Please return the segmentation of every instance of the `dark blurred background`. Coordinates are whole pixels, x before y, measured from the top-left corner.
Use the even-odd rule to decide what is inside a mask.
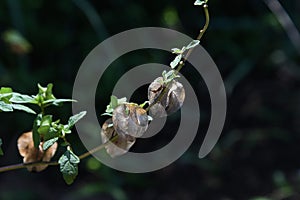
[[[211,153],[203,159],[198,159],[197,154],[208,126],[210,114],[210,103],[208,91],[201,78],[186,67],[182,72],[195,88],[200,101],[201,119],[199,132],[193,144],[181,158],[166,168],[146,174],[132,174],[120,172],[106,167],[93,158],[84,159],[80,164],[78,177],[73,185],[67,186],[64,182],[58,167],[49,167],[41,173],[30,173],[23,169],[0,174],[0,199],[105,199],[124,200],[135,199],[150,200],[154,199],[169,200],[219,199],[224,200],[246,199],[259,200],[300,199],[300,73],[300,43],[298,29],[300,29],[300,0],[279,1],[286,13],[276,7],[278,0],[210,1],[209,5],[211,24],[201,43],[217,64],[225,83],[228,100],[228,109],[225,127],[220,139]],[[87,54],[102,41],[115,34],[129,29],[150,26],[171,28],[195,38],[204,21],[202,8],[193,6],[194,0],[185,1],[157,0],[148,1],[128,0],[101,1],[91,0],[68,0],[56,1],[34,0],[1,0],[0,5],[0,33],[2,37],[0,44],[0,86],[9,86],[19,93],[37,94],[37,83],[44,85],[50,82],[54,84],[54,94],[60,98],[70,98],[77,71]],[[147,50],[134,52],[121,57],[119,62],[113,64],[112,70],[107,71],[97,94],[97,112],[103,113],[111,95],[111,89],[118,78],[132,66],[149,62],[168,63],[173,59],[172,55],[165,52]],[[34,116],[19,112],[14,113],[0,113],[0,136],[3,140],[4,156],[0,157],[0,166],[19,163],[23,160],[17,152],[16,141],[20,134],[31,129]],[[138,140],[133,150],[137,151],[158,148],[166,144],[173,137],[172,133],[153,137],[150,141]],[[71,105],[66,105],[50,111],[65,120],[71,115]],[[85,150],[75,131],[69,138],[77,154],[82,154]],[[163,132],[176,132],[178,113],[170,117]],[[8,30],[18,31],[28,42],[20,40],[17,44],[9,42],[8,35],[17,34]],[[146,97],[147,86],[135,92],[133,99],[138,100]],[[58,159],[63,150],[60,150],[53,159]],[[287,12],[294,25],[284,16]],[[99,117],[101,123],[106,119]]]

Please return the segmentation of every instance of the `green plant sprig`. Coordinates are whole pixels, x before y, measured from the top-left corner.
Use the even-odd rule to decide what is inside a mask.
[[[203,27],[199,32],[199,34],[196,39],[191,42],[185,47],[185,46],[180,49],[178,48],[173,48],[172,51],[173,53],[177,54],[177,55],[174,60],[170,63],[170,65],[173,70],[166,72],[162,73],[164,78],[164,74],[172,73],[168,76],[173,77],[171,78],[166,79],[166,85],[165,89],[164,89],[153,103],[146,108],[147,113],[148,112],[152,106],[161,101],[161,100],[166,93],[167,89],[170,84],[172,80],[179,77],[178,74],[193,51],[194,48],[200,44],[200,40],[201,40],[209,25],[210,20],[209,15],[208,6],[207,4],[208,0],[196,0],[194,4],[194,5],[198,5],[202,6],[204,11],[205,17],[205,23]],[[184,54],[186,50],[188,50],[186,54],[184,56]],[[176,71],[174,69],[177,67]]]
[[[60,124],[60,120],[52,122],[52,118],[51,115],[45,115],[45,108],[52,105],[57,106],[65,102],[72,102],[75,100],[67,99],[57,99],[53,96],[52,91],[53,85],[48,85],[46,89],[39,85],[39,93],[35,96],[30,96],[12,92],[11,88],[4,88],[0,90],[0,111],[11,112],[14,110],[21,110],[33,114],[37,114],[33,110],[21,104],[37,104],[40,108],[40,114],[38,114],[35,121],[36,125],[36,130],[39,135],[46,135],[41,133],[47,132],[49,129],[50,136],[54,128],[59,137],[50,137],[49,145],[60,138],[62,138],[66,144],[67,150],[60,158],[58,161],[46,162],[40,161],[42,162],[23,163],[0,167],[0,173],[3,172],[37,166],[43,165],[54,166],[60,165],[60,169],[67,184],[71,184],[74,180],[78,173],[78,168],[77,166],[80,161],[94,153],[99,151],[105,147],[111,142],[116,141],[118,137],[117,135],[113,137],[108,141],[98,146],[79,156],[75,155],[72,150],[70,145],[64,136],[69,133],[72,126],[87,113],[82,112],[69,118],[68,124],[64,125]],[[172,52],[177,55],[174,60],[170,64],[172,70],[168,72],[164,71],[162,75],[167,86],[171,83],[172,80],[179,77],[178,74],[195,47],[199,45],[200,41],[207,29],[210,22],[207,2],[209,0],[196,0],[194,5],[198,5],[203,7],[205,15],[205,25],[200,31],[196,39],[186,46],[180,49],[176,48],[172,48]],[[127,99],[125,98],[118,99],[112,95],[110,103],[103,115],[113,116],[112,115],[114,108],[123,103],[126,103]],[[165,94],[167,90],[165,88],[159,96],[156,101],[149,105],[145,110],[148,111],[155,104],[161,101],[161,99]],[[0,138],[0,155],[3,154],[1,149],[2,141]],[[150,102],[145,102],[139,106],[143,107]],[[45,145],[45,149],[47,149],[47,145]]]

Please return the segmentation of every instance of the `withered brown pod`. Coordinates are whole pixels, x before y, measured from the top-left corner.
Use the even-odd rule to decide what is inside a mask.
[[[121,134],[116,132],[113,126],[111,126],[112,122],[112,120],[111,118],[105,121],[105,122],[102,126],[101,134],[102,142],[105,143],[112,139],[113,139],[110,144],[109,142],[105,147],[106,150],[108,154],[112,157],[114,157],[122,155],[128,152],[128,151],[132,146],[135,142],[136,139],[133,137],[129,135]],[[115,136],[119,136],[118,137],[114,139]]]
[[[131,103],[127,104],[122,104],[116,107],[113,112],[113,116],[112,118],[114,127],[117,132],[121,134],[129,135],[135,137],[141,137],[147,129],[148,127],[148,116],[146,111],[142,108],[135,104],[129,104]]]
[[[149,112],[150,116],[154,118],[164,117],[171,114],[175,112],[182,107],[185,97],[185,91],[183,85],[179,82],[175,80],[173,80],[168,84],[164,83],[163,78],[164,77],[158,77],[149,85],[148,90],[148,95],[149,103],[151,106]],[[160,97],[161,93],[165,90],[166,87],[166,90],[163,95],[164,96]]]

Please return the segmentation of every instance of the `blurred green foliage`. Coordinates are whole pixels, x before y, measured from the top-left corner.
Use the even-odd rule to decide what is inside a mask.
[[[300,106],[300,60],[299,53],[276,17],[261,0],[230,1],[216,1],[210,0],[209,5],[211,17],[211,24],[201,43],[210,54],[219,68],[225,82],[228,96],[228,110],[226,124],[220,140],[208,157],[198,160],[197,154],[209,122],[210,114],[210,104],[209,95],[201,76],[187,65],[182,72],[191,82],[200,100],[201,118],[199,133],[194,143],[183,157],[168,167],[159,171],[145,174],[129,174],[116,171],[98,163],[92,157],[80,163],[78,178],[71,187],[66,185],[61,178],[57,167],[50,167],[42,173],[33,174],[23,170],[0,174],[0,199],[114,199],[118,200],[133,199],[239,199],[265,200],[270,199],[300,199],[300,161],[299,157],[300,147]],[[30,44],[31,50],[20,54],[13,51],[11,43],[6,40],[0,40],[0,85],[11,87],[17,92],[35,94],[37,84],[54,83],[56,96],[60,98],[70,98],[74,81],[81,62],[94,47],[110,36],[132,28],[151,26],[165,27],[175,29],[193,37],[197,35],[204,22],[203,11],[193,5],[194,1],[155,0],[151,1],[125,0],[106,1],[86,0],[68,0],[56,1],[34,0],[2,0],[0,4],[0,34],[12,30]],[[133,52],[120,58],[102,78],[97,95],[97,112],[103,113],[111,95],[111,89],[120,76],[133,66],[147,62],[171,63],[173,56],[164,52],[147,50]],[[17,154],[16,140],[21,133],[31,129],[33,117],[23,113],[12,114],[0,113],[2,146],[6,154],[0,158],[0,166],[20,162],[22,158]],[[144,151],[158,148],[168,143],[173,136],[171,132],[176,130],[178,115],[173,115],[168,121],[163,135],[159,134],[145,141],[138,141],[133,150]],[[280,1],[299,30],[300,28],[300,2],[296,0]],[[66,121],[71,114],[71,105],[64,108],[54,108],[50,110]],[[86,151],[75,134],[69,138],[77,154]],[[135,100],[145,99],[145,88],[141,88],[134,95]],[[105,119],[99,118],[100,122]]]

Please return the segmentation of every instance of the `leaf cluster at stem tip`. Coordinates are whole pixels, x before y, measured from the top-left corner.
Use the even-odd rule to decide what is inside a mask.
[[[196,0],[194,3],[194,5],[197,5],[202,6],[206,4],[207,4],[208,0]]]

